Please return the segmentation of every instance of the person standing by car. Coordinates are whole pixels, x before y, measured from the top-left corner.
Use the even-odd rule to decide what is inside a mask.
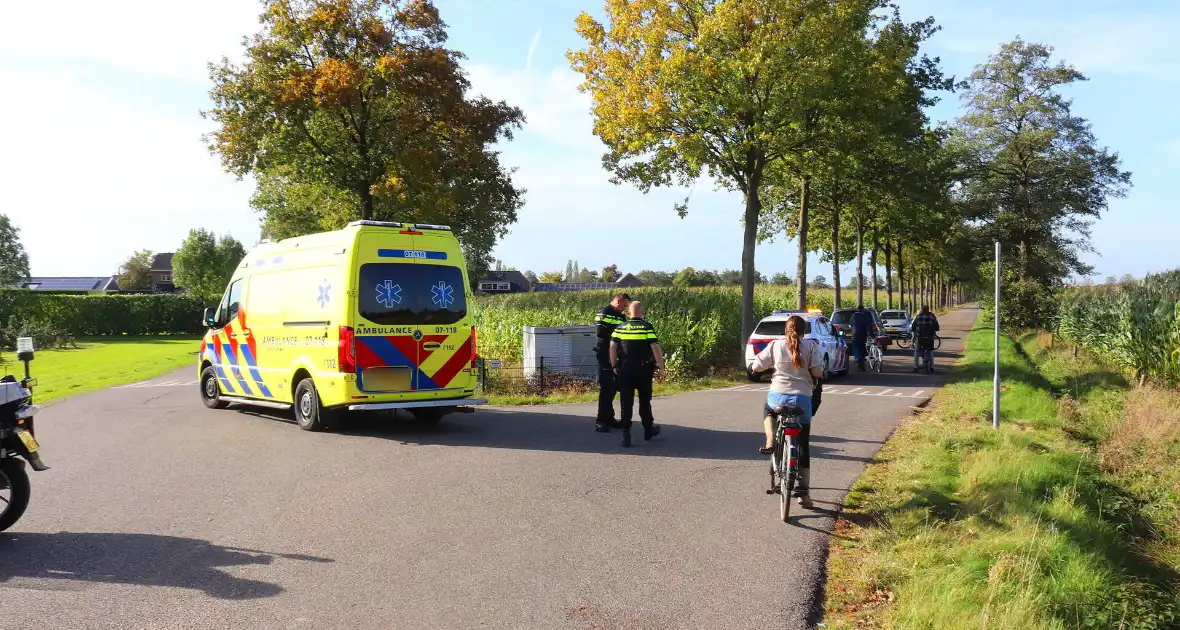
[[[786,337],[774,340],[746,366],[752,372],[762,372],[772,368],[774,372],[765,404],[764,422],[765,444],[759,452],[768,455],[774,448],[773,410],[779,406],[794,405],[804,410],[801,420],[802,430],[798,440],[800,477],[795,493],[801,506],[808,509],[813,506],[809,496],[810,481],[809,458],[809,433],[814,411],[812,396],[817,393],[817,385],[823,377],[824,365],[819,344],[813,339],[807,339],[804,319],[798,316],[791,316],[786,323]]]
[[[599,371],[598,379],[600,388],[598,402],[595,431],[604,433],[618,427],[614,412],[614,399],[617,392],[616,376],[610,362],[610,346],[613,334],[617,327],[623,324],[630,301],[628,294],[621,293],[613,296],[611,302],[596,315],[595,320],[597,341],[595,350]]]
[[[865,371],[865,358],[866,348],[871,328],[873,327],[873,319],[870,313],[865,310],[863,304],[857,306],[856,312],[852,315],[851,322],[853,333],[853,348],[856,362],[860,371]]]
[[[928,305],[923,304],[920,312],[914,319],[911,325],[914,338],[913,344],[914,352],[914,372],[919,372],[919,358],[923,358],[927,367],[933,368],[934,335],[940,328],[938,320],[930,311]]]
[[[622,446],[631,447],[631,432],[634,398],[638,393],[639,401],[639,413],[644,430],[644,440],[650,440],[660,433],[660,427],[655,425],[651,405],[653,382],[656,372],[664,372],[665,360],[655,329],[645,318],[645,311],[641,302],[630,302],[628,320],[614,330],[609,353],[611,364],[616,373],[620,399],[621,415],[619,426],[623,433]]]

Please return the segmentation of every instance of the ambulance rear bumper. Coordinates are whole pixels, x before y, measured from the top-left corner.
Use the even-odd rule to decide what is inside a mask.
[[[488,399],[465,398],[461,399],[415,401],[409,401],[382,403],[354,404],[348,406],[348,411],[369,411],[418,408],[461,407],[465,407],[488,404]]]

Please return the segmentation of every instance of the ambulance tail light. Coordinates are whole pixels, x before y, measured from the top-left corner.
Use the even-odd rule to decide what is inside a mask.
[[[471,342],[472,346],[471,357],[471,361],[470,366],[475,369],[477,362],[477,354],[478,350],[477,345],[477,335],[475,327],[471,327]]]
[[[339,330],[338,355],[338,365],[341,373],[356,373],[356,343],[354,329],[348,326],[341,326]]]

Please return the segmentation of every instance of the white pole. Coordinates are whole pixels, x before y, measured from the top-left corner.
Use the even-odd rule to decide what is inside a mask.
[[[1001,266],[1001,242],[995,241],[995,289],[994,312],[994,371],[993,394],[993,428],[998,430],[1000,419],[1000,300]]]

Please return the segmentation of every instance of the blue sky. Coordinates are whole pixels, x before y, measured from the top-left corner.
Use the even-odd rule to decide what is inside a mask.
[[[134,249],[173,250],[192,226],[232,233],[249,247],[258,240],[258,217],[247,205],[254,183],[224,174],[199,139],[210,125],[197,114],[207,104],[205,63],[221,55],[237,56],[241,37],[253,31],[258,5],[252,0],[207,0],[198,5],[139,0],[100,3],[66,0],[49,12],[29,2],[8,7],[0,28],[0,207],[20,228],[36,275],[97,275],[109,273]],[[693,191],[688,218],[679,220],[671,205],[685,196],[685,190],[661,190],[645,195],[630,186],[612,186],[598,164],[603,145],[592,135],[587,97],[577,92],[578,77],[568,67],[564,51],[581,43],[571,28],[579,11],[600,12],[602,0],[436,0],[443,17],[450,25],[451,45],[468,55],[467,67],[476,91],[523,107],[529,122],[503,150],[505,162],[517,168],[516,181],[528,190],[526,207],[496,253],[508,265],[537,271],[558,270],[571,258],[592,269],[617,263],[623,270],[740,267],[740,195],[699,186]],[[1088,257],[1101,276],[1143,273],[1180,266],[1173,239],[1179,231],[1175,166],[1180,159],[1180,6],[1173,0],[1111,1],[900,0],[907,20],[934,15],[943,28],[928,44],[928,53],[942,58],[946,72],[962,77],[1003,42],[1017,36],[1055,46],[1059,57],[1079,67],[1091,80],[1072,89],[1076,112],[1090,119],[1100,142],[1119,152],[1135,183],[1126,199],[1113,200],[1108,215],[1093,228],[1097,254]],[[794,244],[783,240],[759,247],[758,268],[765,273],[794,270]],[[958,114],[958,98],[952,95],[932,113],[946,121]],[[830,265],[811,259],[809,275],[831,275]],[[629,234],[614,226],[626,222]]]

